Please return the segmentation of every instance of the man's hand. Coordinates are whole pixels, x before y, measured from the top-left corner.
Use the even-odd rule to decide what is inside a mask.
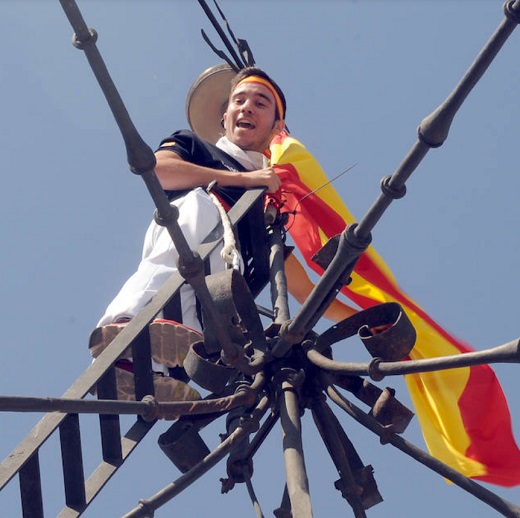
[[[260,186],[263,187],[267,187],[267,192],[273,193],[277,191],[281,186],[281,181],[273,168],[267,168],[259,170],[252,171],[245,174],[244,176],[247,180],[249,187],[256,187]]]

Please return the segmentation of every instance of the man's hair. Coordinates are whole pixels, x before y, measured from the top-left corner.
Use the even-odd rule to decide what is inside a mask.
[[[257,67],[247,67],[240,70],[235,77],[231,80],[231,94],[239,83],[246,78],[252,76],[258,76],[264,79],[270,83],[279,96],[282,103],[283,109],[284,119],[285,117],[287,108],[286,107],[286,100],[283,92],[276,82],[264,71]],[[281,114],[279,112],[277,108],[275,111],[277,120],[281,118]]]

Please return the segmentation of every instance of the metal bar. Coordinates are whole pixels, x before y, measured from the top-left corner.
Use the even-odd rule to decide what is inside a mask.
[[[122,456],[121,461],[116,464],[106,461],[101,462],[100,464],[87,480],[85,485],[86,493],[86,508],[102,489],[150,430],[154,426],[155,422],[146,422],[139,418],[127,432],[121,440],[122,450]],[[58,516],[61,518],[78,518],[82,513],[76,509],[69,507],[65,507]]]
[[[96,46],[97,35],[94,30],[88,28],[77,5],[74,0],[59,0],[66,15],[75,32],[73,43],[76,48],[83,50],[94,74],[107,100],[115,120],[123,136],[126,147],[128,162],[135,173],[140,174],[146,171],[153,171],[155,164],[155,158],[152,151],[139,135],[110,76],[102,57]]]
[[[244,65],[242,61],[236,52],[228,38],[225,34],[220,25],[211,11],[207,4],[204,0],[198,0],[199,3],[223,42],[230,53],[236,64],[236,71],[244,67]]]
[[[194,415],[225,412],[242,405],[248,405],[253,404],[256,392],[248,387],[243,387],[237,393],[224,397],[194,401],[158,402],[153,398],[145,398],[141,401],[97,400],[92,400],[57,398],[40,398],[16,396],[0,396],[0,411],[35,412],[50,412],[88,414],[140,415],[150,420],[158,418],[167,419],[171,416],[175,416],[187,414]]]
[[[396,434],[391,433],[379,423],[341,395],[330,382],[323,372],[320,377],[328,395],[337,405],[358,422],[380,437],[383,444],[389,443],[428,468],[446,478],[508,518],[520,518],[520,507],[502,498],[478,484]]]
[[[386,375],[399,375],[446,370],[447,369],[459,368],[492,363],[520,363],[520,338],[500,346],[482,351],[457,354],[457,355],[396,362],[386,362],[375,359],[368,363],[355,363],[339,362],[331,359],[312,349],[307,352],[307,358],[314,364],[327,371],[353,375],[369,376],[376,381],[381,381]]]
[[[456,114],[469,94],[488,68],[506,41],[518,24],[520,13],[520,0],[512,2],[506,2],[506,17],[485,45],[462,79],[441,105],[421,122],[418,131],[418,141],[411,151],[395,172],[382,187],[383,192],[378,201],[360,222],[353,233],[362,240],[367,239],[382,213],[392,200],[398,198],[403,194],[404,184],[411,175],[430,148],[441,146],[448,136],[449,128]]]
[[[271,299],[275,317],[274,323],[281,324],[289,320],[290,314],[288,300],[287,282],[284,265],[284,245],[282,237],[281,230],[278,226],[272,226],[269,232],[270,254],[270,277]]]
[[[120,420],[118,414],[99,414],[100,432],[101,438],[102,454],[103,460],[112,463],[116,465],[122,461],[121,432]],[[117,390],[116,383],[115,368],[110,368],[97,385],[97,395],[99,400],[113,400],[117,399]]]
[[[357,260],[368,244],[363,248],[347,242],[349,236],[354,235],[350,226],[341,234],[337,252],[329,266],[323,274],[294,318],[282,332],[280,338],[273,351],[273,355],[277,357],[283,357],[293,345],[300,343],[326,310],[324,303],[337,288],[340,279],[345,279],[352,271]],[[345,264],[349,265],[346,269]]]
[[[245,456],[254,456],[273,428],[279,418],[279,415],[276,411],[276,413],[269,415],[264,422],[247,447],[246,454]]]
[[[151,363],[151,348],[150,343],[149,328],[147,327],[140,333],[136,339],[132,341],[132,353],[134,374],[135,390],[135,400],[140,401],[148,395],[155,396],[155,392],[153,380],[153,375]]]
[[[301,426],[299,402],[294,383],[291,379],[295,371],[291,371],[281,383],[279,406],[286,474],[288,492],[291,504],[292,516],[300,518],[312,518],[312,510],[309,491],[309,486],[306,472],[301,432]]]
[[[243,470],[243,474],[248,493],[250,497],[253,507],[258,518],[264,518],[264,515],[257,497],[254,490],[249,472],[245,467]]]
[[[441,105],[421,122],[418,131],[420,138],[432,147],[438,147],[446,140],[451,124],[456,113],[471,91],[486,71],[520,21],[520,0],[512,1],[507,0],[504,5],[506,17],[485,45],[460,82]]]
[[[138,507],[126,514],[123,518],[142,517],[153,516],[153,512],[160,507],[168,502],[216,465],[232,448],[247,436],[248,432],[245,428],[239,427],[232,434],[198,464],[154,496],[146,500],[140,500]]]
[[[44,516],[39,458],[38,452],[35,452],[28,460],[19,473],[19,479],[21,499],[22,509],[22,514],[24,518],[43,518]]]
[[[0,411],[33,412],[55,412],[64,413],[62,420],[66,419],[66,414],[72,413],[87,414],[103,414],[136,415],[145,414],[150,407],[150,403],[141,401],[98,400],[93,399],[89,400],[79,399],[57,398],[46,397],[42,398],[15,396],[0,396]]]
[[[65,499],[67,506],[80,510],[84,509],[86,504],[85,487],[79,420],[78,414],[69,414],[59,427],[65,494]]]
[[[312,414],[320,434],[337,469],[343,483],[343,488],[342,493],[344,497],[353,509],[355,518],[366,518],[365,510],[360,496],[363,490],[357,483],[354,477],[350,463],[342,443],[338,432],[339,424],[332,412],[323,399],[318,397],[313,400],[311,408]]]
[[[122,460],[121,435],[120,421],[119,416],[112,414],[106,414],[104,415],[99,415],[102,452],[102,456],[103,460],[112,464],[115,465],[119,464]]]

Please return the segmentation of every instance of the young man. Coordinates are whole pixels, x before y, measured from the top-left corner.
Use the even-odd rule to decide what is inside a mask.
[[[233,205],[246,188],[265,187],[270,194],[279,190],[281,181],[273,168],[267,166],[266,152],[272,139],[285,129],[286,100],[282,90],[264,71],[254,66],[240,71],[232,80],[228,103],[221,120],[223,133],[214,144],[203,140],[192,131],[180,130],[162,141],[156,153],[156,175],[172,203],[179,208],[179,224],[191,248],[196,249],[220,221],[219,211],[205,189],[210,183],[216,181],[216,194],[228,205]],[[91,337],[90,346],[93,357],[99,355],[126,323],[148,303],[162,285],[177,269],[176,263],[178,255],[167,229],[152,222],[146,234],[141,261],[137,270],[127,281],[106,310]],[[152,364],[155,374],[156,397],[161,400],[195,399],[198,395],[195,390],[181,381],[169,376],[171,369],[181,364],[191,342],[200,339],[199,335],[191,330],[201,331],[201,327],[197,314],[195,294],[191,286],[185,285],[181,290],[182,327],[169,321],[155,321],[150,326]],[[295,257],[289,256],[286,266],[289,289],[301,304],[314,286]],[[130,357],[116,363],[119,399],[133,399],[133,377]],[[338,301],[334,301],[325,316],[337,320],[350,316],[355,310]],[[210,257],[210,266],[212,273],[223,271],[226,266],[218,248]],[[203,112],[204,125],[208,119]],[[211,109],[203,104],[203,111]]]
[[[179,224],[191,248],[195,250],[220,221],[219,211],[205,189],[213,180],[217,182],[216,192],[227,204],[232,205],[246,188],[266,187],[268,192],[277,192],[281,183],[274,170],[268,167],[264,153],[273,137],[284,129],[286,104],[284,94],[275,82],[262,70],[255,68],[242,70],[234,79],[228,105],[222,120],[224,134],[215,145],[200,139],[195,133],[186,130],[178,131],[162,141],[156,153],[156,174],[171,201],[179,210]],[[162,285],[177,269],[176,263],[178,255],[166,229],[152,222],[146,234],[141,261],[137,270],[127,281],[105,311],[90,339],[90,350],[96,358],[128,321],[148,303]],[[196,399],[196,391],[181,381],[169,376],[170,368],[175,367],[186,353],[191,340],[197,337],[190,334],[189,328],[199,331],[201,327],[197,317],[195,296],[192,287],[186,284],[181,290],[182,327],[161,320],[150,324],[152,355],[152,367],[155,373],[156,398],[163,400]],[[133,399],[133,379],[131,359],[127,358],[116,363],[118,382],[118,395],[120,399]],[[211,271],[215,273],[226,269],[217,249],[210,257]],[[172,350],[164,347],[164,335],[168,335]]]

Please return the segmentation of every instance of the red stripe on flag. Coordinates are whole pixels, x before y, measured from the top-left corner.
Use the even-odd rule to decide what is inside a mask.
[[[513,435],[510,416],[507,402],[500,385],[493,370],[487,365],[471,367],[469,380],[463,393],[459,399],[459,406],[463,422],[471,441],[466,451],[467,457],[475,459],[486,467],[487,474],[473,477],[489,483],[510,487],[520,485],[520,453]]]

